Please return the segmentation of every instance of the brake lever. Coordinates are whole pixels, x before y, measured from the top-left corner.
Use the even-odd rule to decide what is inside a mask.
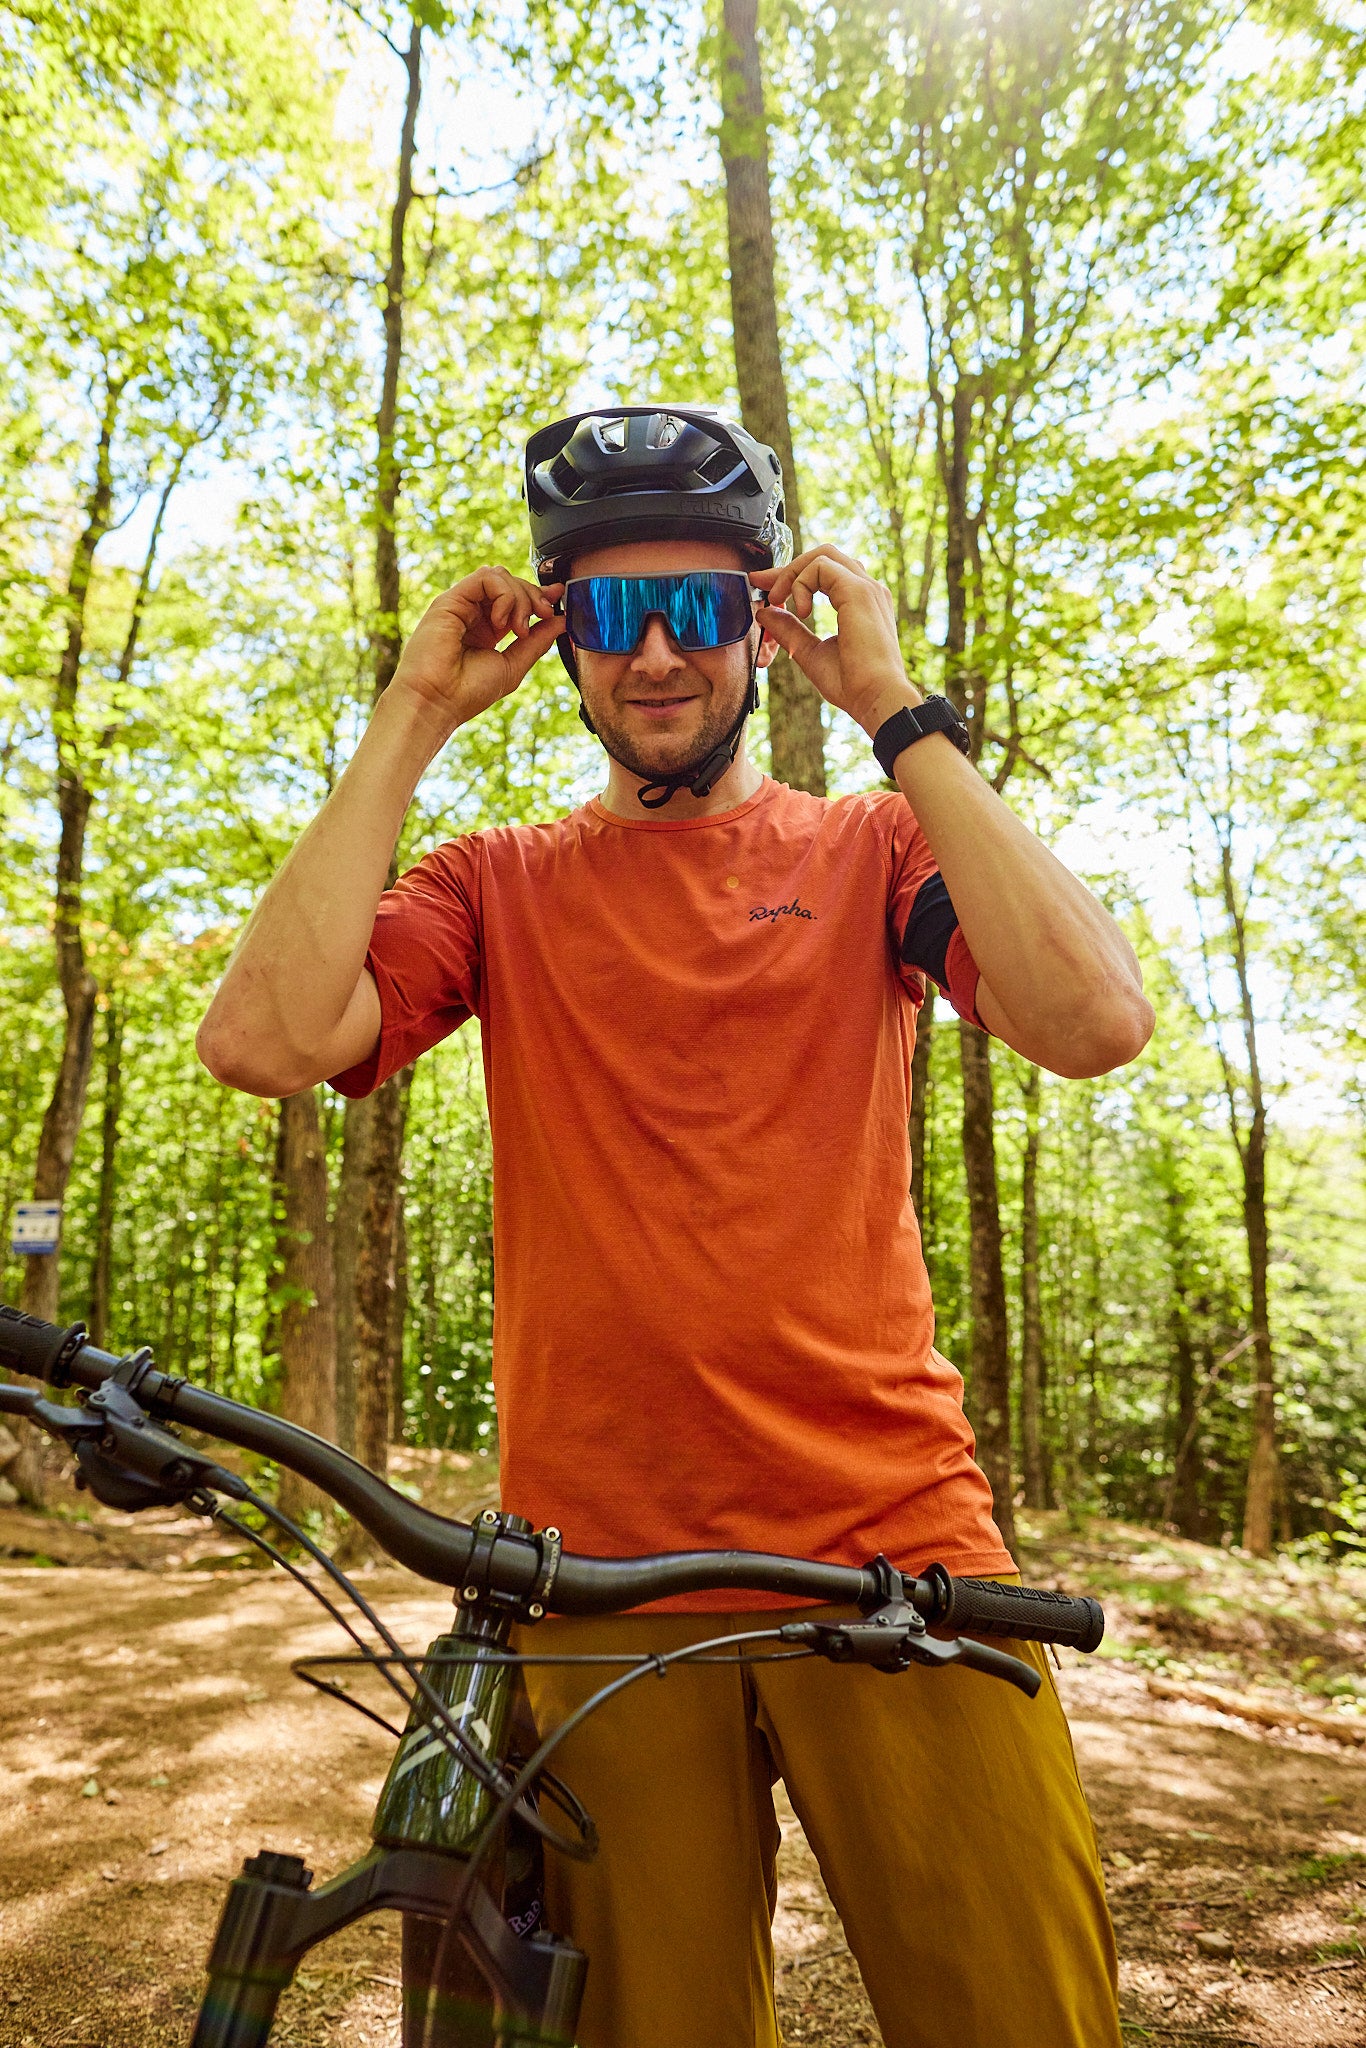
[[[73,1450],[79,1468],[76,1484],[88,1490],[104,1505],[123,1511],[181,1504],[208,1488],[241,1499],[250,1491],[240,1479],[184,1444],[171,1430],[151,1421],[125,1386],[108,1379],[75,1408],[54,1404],[35,1391],[7,1386],[0,1388],[0,1412],[21,1415]]]
[[[1032,1699],[1040,1689],[1041,1676],[1032,1666],[1017,1658],[966,1637],[944,1640],[929,1636],[924,1620],[906,1601],[891,1600],[861,1619],[836,1622],[802,1621],[785,1624],[778,1633],[783,1642],[803,1645],[831,1662],[865,1664],[889,1673],[903,1673],[913,1663],[937,1669],[956,1664],[1009,1682]]]

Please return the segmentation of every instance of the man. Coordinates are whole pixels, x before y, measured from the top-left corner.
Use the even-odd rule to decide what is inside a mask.
[[[495,1148],[496,1358],[504,1506],[562,1530],[567,1548],[611,1555],[732,1546],[861,1564],[881,1550],[903,1567],[1011,1575],[962,1411],[960,1379],[939,1353],[908,1184],[907,1117],[915,1009],[931,976],[964,1015],[1060,1075],[1096,1075],[1137,1056],[1153,1021],[1132,951],[1107,913],[1004,805],[965,758],[961,722],[906,679],[888,593],[835,547],[790,553],[776,457],[705,409],[618,406],[556,422],[528,444],[527,489],[539,585],[489,567],[460,580],[425,613],[344,777],[259,904],[200,1032],[201,1056],[223,1081],[279,1096],[326,1078],[358,1095],[478,1014]],[[583,2048],[775,2048],[770,1923],[777,1838],[770,1785],[781,1774],[814,1846],[890,2048],[1118,2048],[1114,1955],[1093,1838],[1052,1684],[1035,1701],[973,1674],[731,1663],[632,1688],[567,1742],[560,1767],[598,1819],[605,1848],[593,1866],[550,1866],[550,1919],[590,1953]],[[386,893],[385,875],[412,789],[451,733],[516,687],[556,640],[609,759],[603,796],[551,825],[477,832],[437,849]],[[757,675],[779,646],[866,732],[896,790],[827,803],[772,783],[744,752]],[[617,1651],[677,1644],[754,1625],[716,1597],[611,1622],[543,1624],[534,1647]],[[591,1683],[565,1668],[527,1674],[537,1716],[560,1720]],[[819,591],[834,605],[838,632],[823,641],[806,624]]]

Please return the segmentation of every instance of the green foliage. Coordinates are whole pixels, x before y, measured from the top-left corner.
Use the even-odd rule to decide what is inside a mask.
[[[1058,1504],[1160,1522],[1170,1515],[1183,1370],[1194,1392],[1192,1532],[1236,1536],[1250,1439],[1247,1258],[1238,1141],[1253,1113],[1235,928],[1241,922],[1268,1089],[1272,1312],[1280,1380],[1284,1535],[1361,1547],[1357,1444],[1366,1419],[1365,1096],[1345,1057],[1366,1047],[1366,566],[1359,392],[1361,35],[1335,12],[1187,6],[843,0],[820,9],[774,0],[763,15],[784,343],[808,535],[857,549],[893,589],[907,666],[930,686],[961,678],[984,723],[983,764],[1048,838],[1088,820],[1120,850],[1107,886],[1140,952],[1160,1022],[1150,1053],[1118,1076],[1042,1084],[1038,1190],[1048,1463]],[[719,9],[537,0],[511,13],[422,1],[316,18],[226,0],[190,15],[172,0],[109,8],[41,0],[0,12],[0,593],[0,826],[8,909],[0,944],[0,1194],[25,1193],[61,1038],[50,941],[54,821],[49,699],[100,420],[112,420],[116,531],[96,551],[75,743],[94,800],[85,843],[84,942],[102,993],[93,1078],[67,1206],[62,1312],[90,1313],[103,1171],[114,1174],[112,1341],[152,1340],[164,1365],[253,1398],[275,1397],[273,1109],[217,1088],[194,1062],[193,1031],[241,918],[349,758],[371,698],[375,421],[393,145],[388,101],[354,107],[419,21],[430,59],[407,255],[406,350],[396,442],[405,631],[436,592],[482,560],[526,564],[516,455],[537,420],[608,393],[735,401],[714,90]],[[474,1029],[416,1069],[406,1157],[405,1427],[416,1441],[470,1446],[492,1435],[493,1185]],[[594,788],[598,761],[556,661],[455,739],[418,794],[401,857],[464,829],[554,817]],[[939,1002],[930,1067],[923,1232],[945,1354],[967,1359],[970,1307],[955,1019]],[[1020,1062],[996,1050],[996,1136],[1012,1315],[1019,1300],[1024,1105]],[[863,737],[832,719],[828,752],[837,787],[874,786]],[[962,426],[966,528],[950,532],[945,464]],[[961,548],[966,646],[949,649],[951,548]],[[498,112],[476,155],[452,140],[481,94]],[[123,1020],[121,1098],[101,1045],[110,1011]],[[1312,1053],[1340,1102],[1291,1086]],[[335,1098],[325,1112],[334,1189],[343,1123]],[[195,533],[176,532],[192,486]]]

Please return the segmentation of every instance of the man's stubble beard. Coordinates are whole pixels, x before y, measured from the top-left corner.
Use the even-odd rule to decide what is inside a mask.
[[[610,706],[601,714],[589,707],[596,733],[610,757],[630,773],[645,781],[692,774],[701,768],[718,746],[727,743],[751,684],[747,676],[733,692],[727,709],[717,710],[715,694],[692,748],[685,754],[672,759],[648,760],[616,722]]]

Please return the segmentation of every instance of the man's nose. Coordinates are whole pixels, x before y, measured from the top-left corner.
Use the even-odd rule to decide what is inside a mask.
[[[658,614],[648,617],[645,631],[633,654],[630,665],[632,672],[649,679],[660,679],[686,666],[683,656],[668,635],[662,618]]]

